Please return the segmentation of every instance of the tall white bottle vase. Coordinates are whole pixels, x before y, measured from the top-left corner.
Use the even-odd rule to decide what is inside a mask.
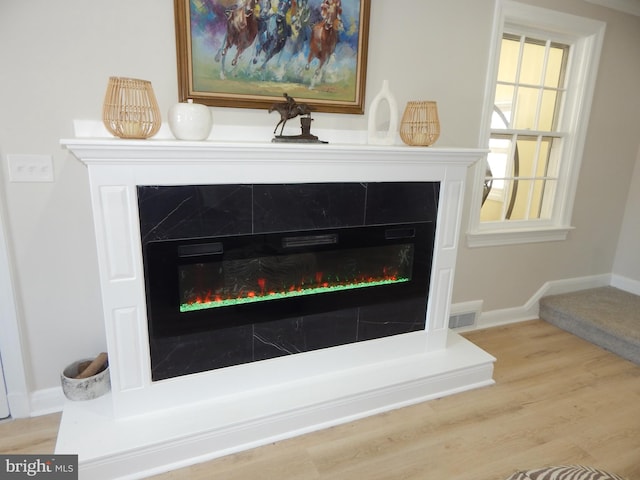
[[[369,106],[368,127],[368,144],[391,145],[395,143],[396,137],[398,130],[398,111],[397,102],[390,90],[388,80],[384,80],[380,92],[374,98]],[[382,119],[378,117],[381,115],[380,106],[385,100],[388,104],[389,114],[388,131],[378,131],[377,126]]]

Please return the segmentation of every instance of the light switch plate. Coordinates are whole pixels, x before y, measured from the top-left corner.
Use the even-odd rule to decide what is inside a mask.
[[[53,160],[51,155],[25,154],[7,154],[7,158],[10,182],[54,182],[53,169]]]

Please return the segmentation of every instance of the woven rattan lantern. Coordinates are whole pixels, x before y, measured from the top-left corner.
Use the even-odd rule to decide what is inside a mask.
[[[439,138],[440,132],[440,124],[437,109],[437,105],[435,101],[409,101],[406,106],[401,123],[400,130],[400,136],[404,143],[413,146],[430,146]]]
[[[151,137],[157,133],[161,125],[161,114],[150,82],[145,80],[117,77],[110,77],[103,106],[103,122],[108,131],[117,137],[129,139],[143,139]]]

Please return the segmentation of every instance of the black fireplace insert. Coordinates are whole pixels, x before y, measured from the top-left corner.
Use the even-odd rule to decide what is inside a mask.
[[[146,244],[145,260],[147,267],[146,287],[152,334],[160,336],[177,335],[273,321],[278,319],[416,298],[427,298],[431,258],[428,240],[433,237],[433,222],[417,223],[294,232],[159,241]]]
[[[214,369],[425,329],[440,184],[436,182],[353,182],[343,183],[141,186],[137,188],[145,281],[153,381]]]

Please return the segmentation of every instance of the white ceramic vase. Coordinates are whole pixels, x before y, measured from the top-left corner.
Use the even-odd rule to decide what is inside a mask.
[[[211,131],[213,121],[210,109],[205,105],[193,103],[193,99],[188,99],[187,102],[177,103],[170,108],[168,114],[168,121],[170,129],[173,134],[177,139],[182,140],[200,141],[207,139]]]
[[[387,145],[391,145],[395,143],[396,135],[398,131],[398,109],[396,100],[389,88],[388,80],[384,80],[380,92],[374,98],[371,103],[369,108],[368,125],[368,143],[372,144]],[[380,132],[377,130],[379,122],[381,123],[380,107],[383,101],[388,103],[389,115],[388,130]]]

